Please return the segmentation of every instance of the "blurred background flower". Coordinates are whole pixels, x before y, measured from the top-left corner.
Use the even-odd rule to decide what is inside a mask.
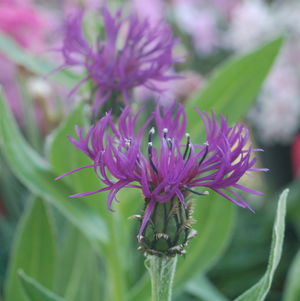
[[[57,69],[75,67],[81,67],[86,75],[72,90],[71,94],[75,93],[85,82],[92,82],[92,91],[91,100],[93,110],[96,116],[100,107],[107,101],[117,93],[123,96],[123,101],[126,105],[130,103],[132,89],[141,86],[153,91],[160,92],[160,90],[156,83],[165,82],[179,77],[170,73],[171,68],[177,60],[173,55],[173,48],[176,42],[169,26],[161,22],[154,24],[150,23],[148,19],[140,19],[134,14],[124,17],[121,11],[112,14],[106,7],[102,7],[100,16],[102,20],[102,25],[96,33],[96,45],[91,44],[84,32],[84,15],[81,11],[68,18],[65,23],[65,29],[61,51],[65,62]]]
[[[51,25],[50,21],[47,15],[42,12],[38,7],[34,7],[32,1],[8,1],[0,0],[0,31],[13,39],[23,48],[36,53],[42,50],[45,50],[46,42],[46,37],[49,32]],[[18,76],[19,71],[17,66],[6,58],[4,55],[0,55],[1,69],[0,82],[3,87],[14,113],[20,118],[23,114],[22,109],[21,92],[16,80]]]

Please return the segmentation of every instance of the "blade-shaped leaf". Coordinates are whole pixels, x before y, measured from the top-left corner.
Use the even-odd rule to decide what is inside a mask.
[[[299,250],[296,256],[291,265],[291,266],[286,282],[286,287],[284,293],[283,301],[299,301],[300,299],[300,280],[299,282],[300,276],[300,250]]]
[[[84,300],[95,301],[104,300],[104,296],[106,291],[106,278],[105,269],[101,263],[95,251],[93,250],[88,242],[78,230],[69,224],[64,229],[61,245],[56,266],[55,283],[53,291],[59,295],[64,297],[65,301],[80,301]]]
[[[14,40],[2,33],[0,33],[0,52],[9,58],[13,63],[24,66],[25,68],[34,73],[41,76],[44,76],[58,67],[50,63],[31,54],[24,49],[20,48]],[[51,77],[61,84],[72,87],[76,85],[80,80],[78,76],[73,73],[69,71],[64,70],[56,73]]]
[[[24,273],[24,271],[20,270],[18,274],[19,278],[20,283],[21,281],[22,288],[24,292],[27,297],[26,301],[28,300],[33,301],[64,301],[64,299],[58,296],[35,280]],[[16,298],[15,301],[17,300]]]
[[[234,301],[263,301],[266,297],[270,289],[271,285],[274,275],[276,269],[279,263],[281,256],[284,237],[285,223],[286,205],[286,201],[288,194],[288,188],[282,192],[282,193],[279,199],[273,230],[271,250],[270,253],[268,266],[266,271],[264,275],[260,280],[260,281],[236,299]]]
[[[54,181],[55,176],[46,161],[41,158],[37,153],[33,151],[25,141],[17,127],[15,122],[1,94],[0,97],[0,145],[8,163],[18,178],[22,182],[34,193],[41,196],[52,204],[72,223],[98,248],[100,243],[106,240],[107,237],[105,225],[98,215],[83,202],[69,198],[67,197],[74,192],[66,185],[60,181]],[[66,155],[62,152],[62,156]]]
[[[75,169],[81,166],[87,165],[92,163],[87,156],[80,151],[69,141],[68,136],[76,137],[75,130],[75,125],[82,126],[84,125],[85,117],[85,109],[82,102],[77,104],[69,115],[67,119],[55,130],[48,139],[48,145],[47,150],[49,162],[53,171],[59,175],[71,170]],[[84,187],[89,186],[88,181],[98,178],[94,174],[93,169],[90,170],[93,175],[92,179],[89,178],[86,182],[86,172],[83,177],[81,173],[76,173],[63,179],[72,186],[79,186],[79,191]],[[62,153],[67,154],[66,156],[63,156]]]
[[[261,48],[249,54],[236,59],[231,60],[222,67],[216,71],[203,90],[187,103],[188,122],[192,126],[199,123],[199,117],[193,108],[196,106],[201,110],[208,111],[213,110],[218,114],[222,113],[223,115],[228,117],[229,121],[236,121],[242,118],[253,103],[272,65],[282,46],[283,39],[279,38],[267,44]],[[194,126],[194,133],[197,127]]]
[[[51,288],[53,284],[53,280],[56,254],[56,248],[52,224],[46,205],[42,199],[33,199],[28,205],[20,223],[16,234],[12,257],[11,257],[5,293],[5,301],[27,301],[23,294],[19,285],[17,274],[17,269],[22,269],[31,276],[38,279],[46,287]]]
[[[224,250],[228,242],[235,219],[236,208],[230,203],[225,200],[221,197],[215,194],[206,198],[201,198],[197,199],[193,217],[198,221],[192,227],[197,230],[198,234],[196,238],[192,240],[187,250],[188,255],[184,258],[180,258],[175,278],[175,286],[181,286],[198,273],[206,270],[216,261]]]
[[[204,301],[228,301],[228,299],[220,293],[214,285],[203,275],[199,275],[190,281],[187,285],[185,289],[186,291],[187,292],[194,296],[199,298],[199,300]]]
[[[300,197],[300,183],[299,179],[295,179],[289,186],[290,191],[289,194],[289,202],[287,216],[288,214],[288,219],[293,222],[295,228],[298,233],[299,236],[300,234],[300,221],[299,217],[300,207],[300,201],[299,203]]]
[[[82,166],[88,165],[92,163],[90,159],[83,153],[79,150],[69,141],[68,136],[76,137],[75,131],[74,129],[75,125],[82,126],[86,125],[88,122],[86,116],[86,112],[83,103],[78,103],[68,117],[52,134],[48,139],[47,150],[48,159],[52,169],[56,175],[59,175]],[[65,182],[71,187],[73,194],[100,189],[102,184],[96,175],[93,168],[89,168],[73,174],[60,180]],[[100,195],[96,195],[85,198],[85,203],[87,203],[103,217],[106,217],[112,213],[107,210],[106,197],[105,192]],[[77,201],[81,201],[83,199],[77,199]]]
[[[119,217],[119,212],[115,214],[107,210],[106,194],[103,193],[87,197],[84,202],[89,204],[93,210],[98,212],[106,224],[108,233],[110,238],[106,246],[102,250],[105,254],[107,268],[111,273],[111,280],[108,286],[112,300],[123,300],[126,289],[126,278],[124,268],[126,264],[126,258],[125,251],[120,251],[120,244],[125,250],[125,244],[129,245],[128,241],[123,242],[126,238],[130,236],[130,228],[126,228],[125,224],[120,222],[123,220]],[[74,126],[77,125],[81,126],[87,124],[85,113],[83,105],[78,104],[71,113],[68,119],[59,127],[50,140],[48,146],[48,155],[51,166],[57,174],[61,174],[79,167],[91,164],[90,159],[84,154],[71,144],[66,136],[75,136]],[[102,184],[96,175],[92,167],[71,175],[63,179],[72,189],[73,193],[95,190],[100,189]],[[70,278],[73,283],[67,289],[67,295],[64,295],[67,300],[74,300],[80,293],[84,294],[84,287],[80,290],[74,289],[83,273],[74,273]],[[78,248],[78,253],[83,252],[92,252],[83,246]],[[75,265],[75,268],[81,265],[81,269],[88,268],[88,260],[83,267],[82,262]],[[67,156],[61,156],[62,153],[67,154]],[[91,261],[94,255],[91,255]],[[91,299],[89,297],[82,299]],[[76,291],[78,293],[75,298]],[[83,201],[79,199],[76,201]],[[88,279],[86,276],[84,280]]]
[[[179,286],[185,283],[200,271],[204,271],[214,263],[219,257],[226,246],[230,237],[232,228],[234,223],[236,210],[235,206],[229,203],[221,197],[215,194],[206,199],[199,198],[196,202],[194,217],[197,222],[193,227],[198,231],[198,235],[195,239],[191,241],[190,245],[187,249],[188,255],[186,258],[182,258],[179,262],[176,274],[175,284]],[[219,223],[215,221],[223,221]]]

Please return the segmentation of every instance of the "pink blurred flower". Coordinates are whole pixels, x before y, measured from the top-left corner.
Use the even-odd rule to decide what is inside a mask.
[[[17,5],[30,5],[32,2],[32,0],[0,0],[0,5],[4,4]]]
[[[30,0],[0,0],[0,32],[2,32],[16,42],[22,47],[32,52],[38,52],[46,49],[45,44],[47,31],[51,26],[51,24],[49,16],[39,11]],[[0,63],[1,67],[0,80],[0,84],[4,87],[4,92],[13,112],[19,121],[21,121],[23,112],[22,109],[22,100],[16,79],[19,71],[17,66],[0,53]]]
[[[49,25],[47,18],[35,8],[27,1],[28,5],[24,5],[27,3],[18,4],[17,2],[11,1],[10,2],[1,0],[0,3],[0,31],[11,37],[22,46],[31,50],[39,50],[43,48],[45,35]]]

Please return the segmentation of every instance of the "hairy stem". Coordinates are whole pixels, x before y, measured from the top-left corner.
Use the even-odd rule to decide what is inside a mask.
[[[168,256],[164,256],[146,255],[146,266],[150,274],[152,289],[152,301],[171,301],[172,291],[172,286],[175,273],[176,269],[177,259],[177,255],[172,257]]]

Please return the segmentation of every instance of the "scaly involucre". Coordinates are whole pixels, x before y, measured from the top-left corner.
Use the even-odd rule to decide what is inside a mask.
[[[108,190],[108,208],[110,209],[118,191],[124,187],[131,187],[140,189],[147,201],[147,205],[139,233],[140,238],[150,217],[156,203],[166,203],[176,196],[185,207],[186,196],[190,193],[202,195],[207,193],[195,191],[196,187],[209,188],[239,206],[250,209],[246,201],[237,192],[243,191],[261,196],[260,192],[238,184],[241,177],[249,172],[267,170],[260,168],[255,168],[256,159],[252,153],[262,150],[252,148],[249,144],[249,131],[241,124],[236,124],[230,128],[227,121],[220,115],[218,119],[213,112],[209,114],[196,109],[205,128],[206,134],[205,144],[193,144],[190,136],[186,131],[186,114],[182,105],[165,108],[157,106],[156,110],[139,131],[137,131],[137,122],[142,109],[134,114],[128,105],[122,112],[115,126],[110,112],[84,135],[82,128],[76,128],[78,139],[69,138],[71,142],[79,149],[89,156],[93,163],[69,172],[59,177],[59,178],[84,168],[93,167],[100,180],[104,183],[105,187],[96,191],[81,193],[72,197],[78,197]],[[150,123],[155,124],[146,134],[147,138],[143,139],[146,130]],[[146,140],[147,145],[145,153],[142,144]],[[184,143],[182,141],[186,135]]]
[[[64,64],[59,68],[76,67],[83,67],[87,75],[73,88],[72,93],[78,89],[84,82],[92,80],[96,94],[93,110],[97,111],[101,104],[107,100],[113,91],[119,92],[123,95],[125,103],[128,104],[132,88],[139,86],[144,86],[149,89],[160,92],[157,83],[162,81],[166,81],[177,78],[178,76],[168,74],[174,63],[179,60],[173,57],[173,48],[176,43],[169,26],[162,22],[153,25],[148,19],[141,20],[135,15],[131,15],[123,19],[120,10],[114,16],[104,7],[101,11],[103,22],[105,37],[101,40],[100,34],[96,44],[92,45],[87,39],[84,33],[83,26],[84,13],[82,11],[69,17],[65,23],[64,38],[61,50],[64,60]]]

